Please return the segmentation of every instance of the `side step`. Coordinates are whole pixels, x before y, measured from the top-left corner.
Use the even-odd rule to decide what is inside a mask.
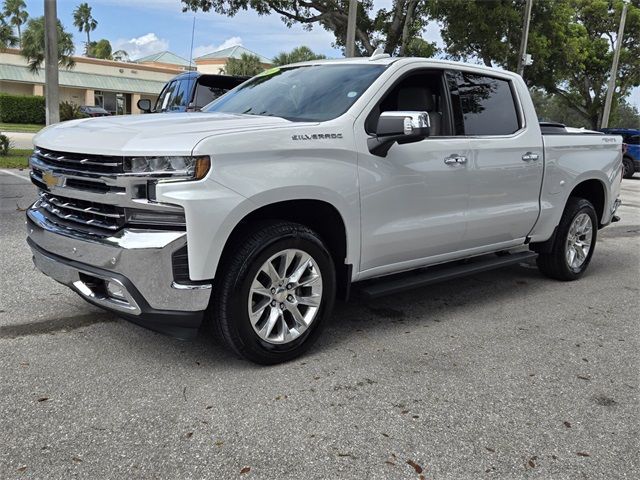
[[[538,253],[530,251],[524,251],[502,256],[488,255],[481,256],[464,263],[458,262],[440,265],[416,272],[408,272],[365,282],[361,286],[354,284],[354,288],[362,298],[370,299],[453,279],[520,263],[537,257]]]

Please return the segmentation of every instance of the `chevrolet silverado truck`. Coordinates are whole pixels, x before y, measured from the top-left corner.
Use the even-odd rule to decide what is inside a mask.
[[[375,56],[368,58],[316,61],[267,70],[207,105],[202,112],[110,117],[69,121],[48,127],[35,136],[30,175],[40,197],[27,211],[28,240],[36,267],[88,301],[149,328],[188,339],[204,324],[236,353],[260,364],[288,361],[311,347],[330,317],[335,298],[346,298],[352,286],[365,299],[535,258],[542,273],[557,280],[574,281],[585,273],[594,252],[598,230],[616,220],[621,178],[621,137],[595,133],[571,133],[561,125],[540,125],[525,83],[517,74],[480,66],[428,59]]]

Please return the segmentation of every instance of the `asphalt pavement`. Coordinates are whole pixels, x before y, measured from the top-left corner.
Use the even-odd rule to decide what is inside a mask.
[[[284,365],[261,367],[239,360],[203,336],[186,343],[141,328],[95,308],[34,269],[25,243],[24,210],[36,196],[23,171],[0,171],[0,453],[0,478],[179,479],[469,479],[488,478],[599,479],[640,478],[639,340],[640,246],[640,177],[623,181],[621,221],[599,232],[597,248],[587,275],[578,282],[562,283],[545,278],[529,263],[428,287],[369,302],[353,301],[337,305],[333,318],[317,345],[304,357]]]

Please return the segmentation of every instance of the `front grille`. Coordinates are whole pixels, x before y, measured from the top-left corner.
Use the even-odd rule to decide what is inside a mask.
[[[61,152],[40,148],[36,148],[33,155],[41,162],[53,168],[60,168],[92,173],[113,174],[124,173],[124,158],[120,156],[91,155],[65,152]]]
[[[53,223],[69,228],[95,234],[109,234],[122,228],[125,223],[125,209],[121,207],[78,199],[73,199],[47,193],[41,191],[39,207],[45,210],[47,219]]]

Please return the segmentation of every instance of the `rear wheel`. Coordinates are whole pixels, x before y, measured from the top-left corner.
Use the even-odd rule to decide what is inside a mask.
[[[335,296],[335,268],[332,258],[318,235],[303,225],[287,222],[272,222],[263,225],[248,235],[229,256],[218,276],[220,282],[216,283],[211,309],[214,330],[227,346],[240,355],[254,362],[262,364],[273,364],[293,359],[307,350],[318,337],[332,309]]]
[[[635,170],[634,164],[633,160],[629,157],[625,156],[623,159],[623,177],[627,179],[632,178],[634,174]]]
[[[537,264],[540,270],[547,276],[560,280],[569,281],[578,279],[583,275],[589,264],[595,248],[597,233],[597,216],[593,205],[586,199],[570,197],[556,232],[556,236],[552,251],[548,253],[541,253],[537,259]]]

